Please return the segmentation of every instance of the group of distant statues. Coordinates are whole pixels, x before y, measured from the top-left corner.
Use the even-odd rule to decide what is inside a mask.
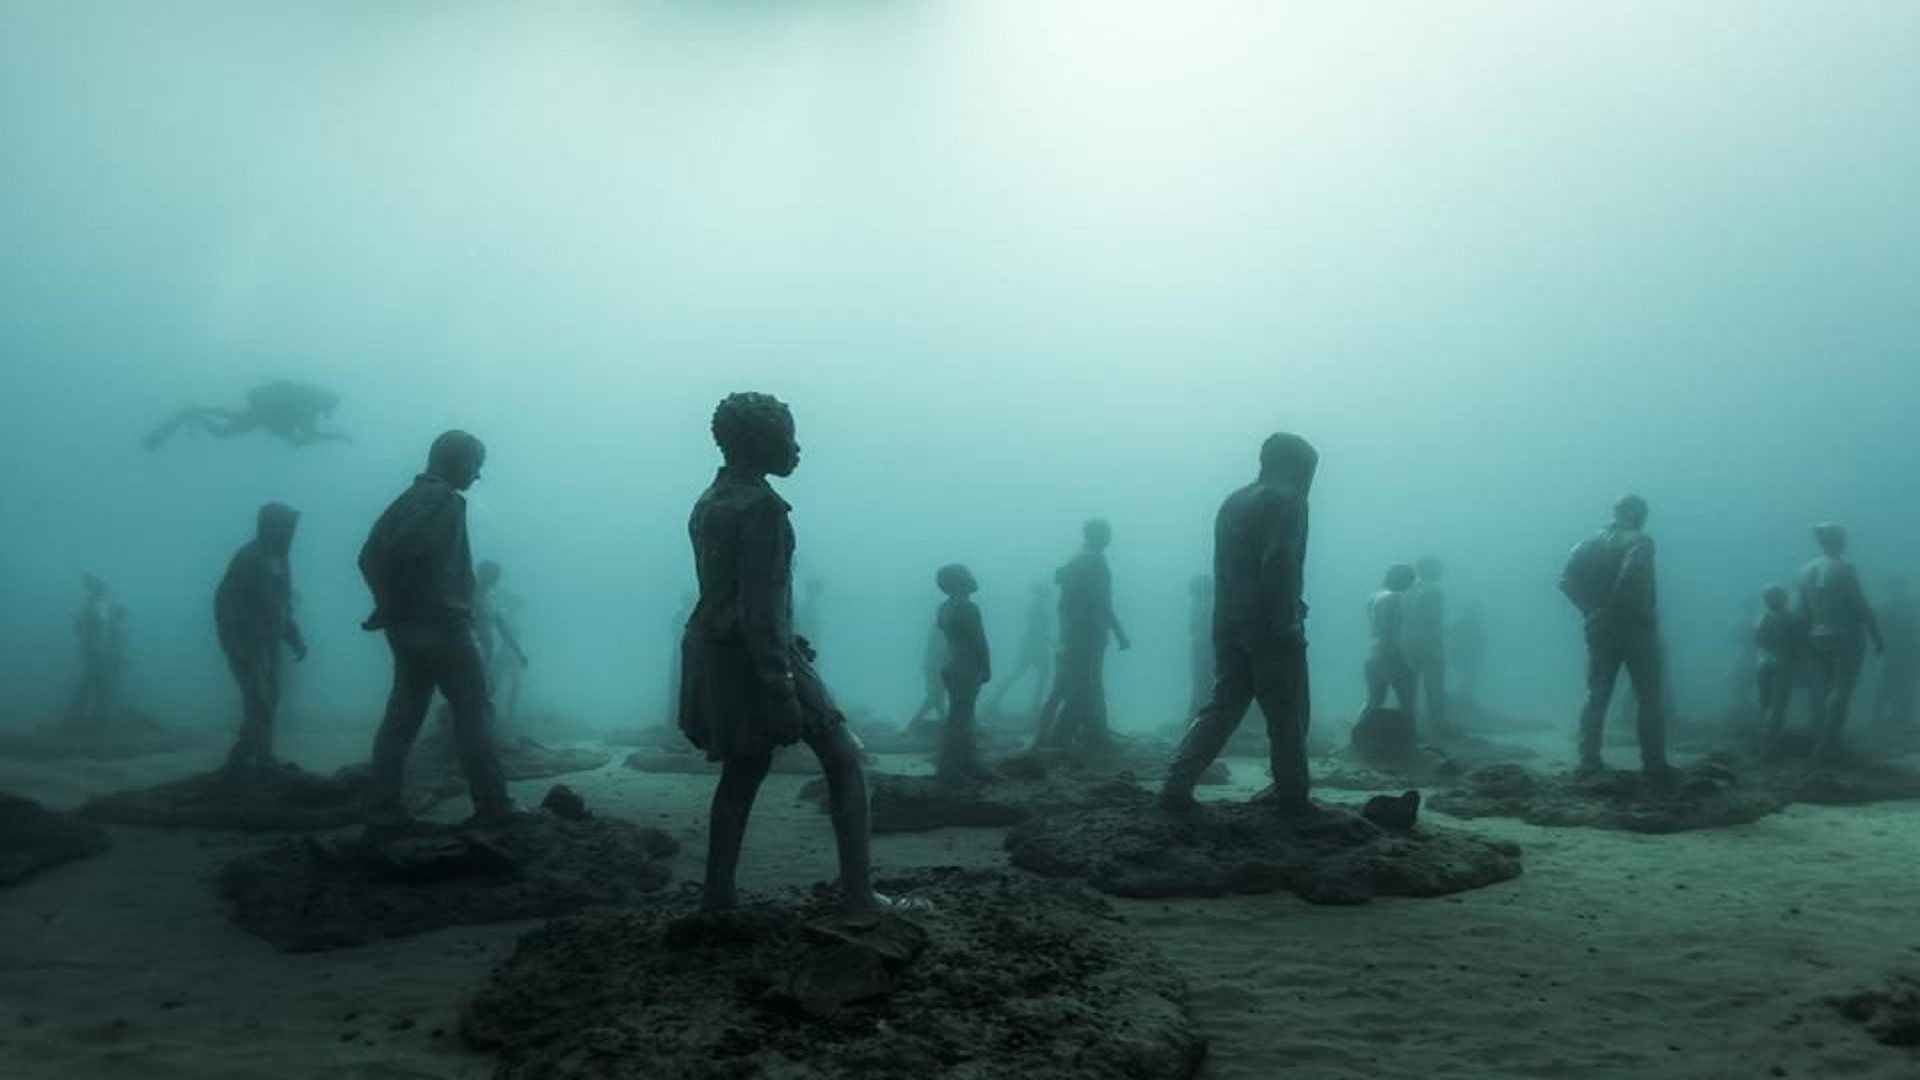
[[[688,521],[698,589],[674,620],[680,643],[669,705],[685,738],[722,768],[713,799],[703,905],[733,907],[742,841],[756,797],[778,748],[804,742],[821,762],[847,911],[865,917],[899,904],[873,890],[865,754],[814,665],[820,589],[816,579],[798,610],[793,595],[794,536],[789,507],[768,481],[795,471],[801,457],[791,410],[771,395],[739,392],[720,402],[711,424],[723,464]],[[358,560],[374,606],[362,629],[383,633],[393,659],[392,689],[371,750],[369,824],[404,824],[403,772],[438,692],[479,825],[503,822],[520,813],[507,792],[494,735],[495,702],[528,661],[509,617],[498,563],[472,560],[465,493],[480,477],[487,453],[479,438],[455,429],[433,440],[425,471],[375,520]],[[1212,574],[1192,580],[1192,718],[1167,764],[1157,803],[1171,814],[1194,811],[1194,788],[1257,701],[1266,720],[1273,785],[1258,798],[1284,817],[1314,815],[1306,744],[1311,715],[1303,573],[1317,451],[1299,435],[1276,433],[1261,446],[1257,479],[1227,496],[1216,517]],[[1811,673],[1817,753],[1837,756],[1867,644],[1903,665],[1878,706],[1910,715],[1920,623],[1902,588],[1895,617],[1880,618],[1866,601],[1838,525],[1815,528],[1822,555],[1801,570],[1793,588],[1770,586],[1754,636],[1765,748],[1776,750],[1796,670]],[[1603,723],[1622,668],[1633,686],[1642,767],[1655,778],[1669,775],[1654,558],[1646,500],[1630,495],[1616,502],[1612,521],[1569,554],[1559,585],[1585,621],[1588,694],[1579,721],[1579,771],[1602,771]],[[1131,646],[1114,608],[1107,522],[1087,521],[1081,550],[1057,571],[1057,649],[1045,587],[1035,585],[1015,665],[989,702],[997,709],[1014,683],[1030,679],[1039,748],[1093,754],[1112,748],[1103,672],[1108,645]],[[217,636],[241,695],[242,722],[225,770],[237,778],[272,768],[283,651],[303,660],[307,642],[295,615],[290,553],[301,515],[272,502],[259,509],[254,537],[236,552],[214,595]],[[1389,698],[1438,737],[1449,733],[1449,663],[1470,702],[1486,646],[1477,610],[1448,625],[1439,559],[1392,565],[1367,606],[1372,645],[1365,662],[1366,711],[1382,710]],[[928,692],[919,720],[945,706],[935,776],[956,786],[995,782],[976,745],[976,706],[994,671],[971,570],[952,563],[934,575],[941,597],[927,648]],[[147,440],[150,448],[190,424],[223,438],[261,428],[301,445],[344,438],[316,427],[337,398],[279,382],[255,392],[243,412],[193,408],[169,420]],[[68,719],[79,726],[111,714],[124,661],[124,610],[92,576],[78,623],[84,666]]]

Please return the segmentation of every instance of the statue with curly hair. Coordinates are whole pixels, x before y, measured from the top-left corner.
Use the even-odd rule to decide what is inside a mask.
[[[699,593],[683,634],[678,724],[691,742],[723,767],[712,803],[703,909],[718,912],[737,905],[736,874],[749,815],[777,748],[803,741],[818,758],[826,779],[840,870],[843,909],[848,916],[868,920],[897,904],[874,891],[871,878],[869,794],[861,749],[812,664],[812,647],[793,632],[792,569],[795,541],[787,504],[768,483],[768,476],[790,476],[801,459],[791,412],[779,399],[760,393],[734,393],[721,402],[713,417],[712,432],[725,465],[692,509],[690,528]]]

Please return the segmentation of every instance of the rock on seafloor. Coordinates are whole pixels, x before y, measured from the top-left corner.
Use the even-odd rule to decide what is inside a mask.
[[[1889,976],[1881,986],[1827,999],[1827,1003],[1848,1019],[1860,1024],[1878,1041],[1889,1046],[1920,1048],[1920,973],[1900,973]]]
[[[1662,782],[1635,771],[1609,771],[1590,777],[1537,774],[1514,765],[1493,765],[1469,774],[1462,785],[1431,797],[1428,804],[1435,810],[1462,818],[1507,817],[1542,826],[1566,826],[1660,834],[1748,824],[1784,808],[1789,801],[1766,783],[1743,783],[1733,771],[1719,763],[1706,762],[1676,770]]]
[[[488,828],[419,823],[369,830],[354,839],[328,843],[306,838],[229,862],[219,880],[240,926],[287,952],[304,952],[343,948],[444,927],[573,914],[597,905],[631,904],[665,887],[672,874],[662,860],[679,849],[672,836],[616,819],[587,815],[571,820],[540,811]]]
[[[32,800],[7,794],[0,794],[0,886],[18,884],[51,867],[106,852],[112,845],[106,830],[73,815],[52,810]]]
[[[1920,771],[1894,763],[1857,759],[1831,761],[1800,759],[1765,764],[1758,768],[1758,778],[1790,802],[1820,805],[1853,806],[1876,802],[1920,799]]]
[[[528,935],[465,1012],[461,1030],[470,1045],[499,1053],[497,1080],[842,1080],[867,1077],[964,1080],[1184,1080],[1197,1074],[1206,1050],[1189,1013],[1185,982],[1170,964],[1103,901],[1074,886],[995,871],[936,869],[881,883],[886,892],[925,900],[930,909],[852,926],[835,916],[835,891],[823,885],[722,914],[700,915],[684,899],[662,908],[594,914],[558,921]]]
[[[186,828],[241,832],[308,832],[358,825],[364,818],[368,792],[366,767],[352,766],[322,777],[289,763],[276,768],[237,774],[209,772],[170,783],[102,795],[85,803],[78,812],[91,821],[154,828]],[[434,800],[417,792],[410,798],[415,808],[423,808]]]
[[[1135,784],[1120,780],[1092,782],[1065,777],[1041,780],[1007,778],[990,784],[952,785],[930,777],[869,773],[872,830],[877,833],[914,832],[950,827],[971,828],[1006,828],[1049,813],[1103,806],[1145,805],[1152,796]],[[817,779],[801,787],[799,798],[827,810],[827,787],[825,779]]]
[[[1398,828],[1417,815],[1417,797],[1375,799],[1364,815],[1328,806],[1305,818],[1289,818],[1262,801],[1216,803],[1174,814],[1150,805],[1053,815],[1016,827],[1004,842],[1014,866],[1049,876],[1081,878],[1104,893],[1137,898],[1210,897],[1234,893],[1292,892],[1311,903],[1358,904],[1379,896],[1434,897],[1478,888],[1517,878],[1522,871],[1517,844],[1488,840],[1460,830],[1421,826]]]

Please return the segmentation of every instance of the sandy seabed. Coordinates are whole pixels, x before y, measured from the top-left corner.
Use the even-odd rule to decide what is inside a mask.
[[[1441,900],[1380,900],[1362,907],[1314,907],[1285,894],[1175,902],[1112,901],[1185,974],[1211,1053],[1206,1078],[1703,1078],[1920,1076],[1920,1052],[1880,1046],[1820,1001],[1877,983],[1892,968],[1920,969],[1920,802],[1831,809],[1800,806],[1740,828],[1659,837],[1480,820],[1466,827],[1523,845],[1526,875],[1508,884]],[[214,886],[220,865],[277,838],[115,827],[110,854],[57,868],[0,895],[0,1077],[75,1080],[465,1080],[490,1076],[493,1060],[464,1048],[456,1034],[458,1010],[533,923],[459,928],[329,954],[285,955],[233,926]],[[598,811],[666,829],[684,844],[672,867],[680,879],[699,878],[709,777],[640,774],[617,765],[563,778]],[[795,796],[805,777],[770,777],[751,831],[745,885],[766,888],[807,883],[834,873],[827,821]],[[173,779],[214,763],[205,750],[116,762],[0,763],[0,789],[68,809],[93,794]],[[1000,830],[946,830],[876,837],[879,870],[936,865],[1004,866]],[[316,771],[349,763],[364,746],[288,733],[285,751]],[[1255,759],[1231,760],[1238,784],[1205,792],[1211,798],[1249,795],[1263,769]],[[522,801],[537,802],[550,780],[517,785]],[[441,816],[465,814],[458,799]]]

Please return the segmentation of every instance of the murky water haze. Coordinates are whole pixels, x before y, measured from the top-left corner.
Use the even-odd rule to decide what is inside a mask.
[[[1517,5],[1016,4],[452,5],[0,3],[1,236],[0,671],[23,714],[55,705],[68,689],[78,574],[101,573],[131,608],[130,704],[222,724],[237,710],[211,631],[210,591],[261,500],[285,499],[306,511],[294,565],[314,654],[302,691],[316,707],[372,723],[384,696],[383,649],[356,628],[366,603],[352,560],[366,529],[448,425],[475,430],[493,452],[474,500],[475,543],[524,598],[530,705],[612,719],[657,714],[674,609],[691,580],[684,516],[718,460],[704,426],[725,391],[764,388],[794,403],[807,456],[790,483],[804,575],[825,579],[824,666],[844,699],[895,715],[912,709],[935,566],[969,561],[1002,655],[1016,645],[1028,588],[1073,553],[1083,517],[1113,520],[1117,604],[1138,645],[1108,665],[1117,722],[1139,728],[1177,719],[1185,701],[1187,579],[1206,567],[1217,500],[1248,477],[1268,431],[1298,429],[1322,449],[1309,580],[1318,711],[1337,720],[1358,706],[1363,602],[1385,564],[1432,551],[1447,561],[1455,606],[1481,601],[1494,639],[1484,695],[1511,711],[1571,715],[1581,687],[1577,621],[1552,587],[1563,556],[1628,488],[1649,497],[1682,711],[1709,711],[1722,700],[1730,631],[1753,595],[1811,555],[1807,525],[1829,516],[1850,524],[1869,590],[1913,564],[1920,524],[1911,478],[1920,335],[1920,9],[1898,3]],[[137,440],[186,403],[228,404],[267,377],[306,379],[338,390],[351,447],[185,438],[149,455]]]

